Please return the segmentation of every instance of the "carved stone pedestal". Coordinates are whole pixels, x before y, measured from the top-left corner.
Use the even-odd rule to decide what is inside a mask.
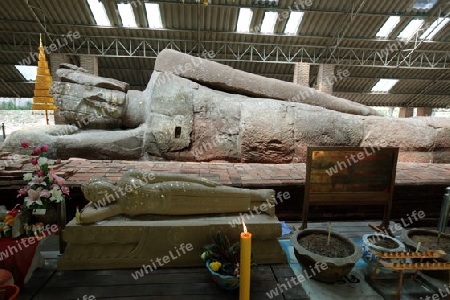
[[[68,243],[64,253],[58,262],[58,270],[64,270],[135,268],[141,268],[147,266],[153,269],[163,267],[190,267],[205,266],[200,257],[203,245],[212,243],[212,237],[219,231],[228,236],[232,242],[239,240],[242,225],[236,225],[240,217],[238,213],[233,215],[176,217],[163,219],[156,217],[135,218],[131,219],[123,216],[113,218],[91,225],[76,225],[75,220],[70,221],[66,226],[63,235],[64,241]],[[277,239],[281,234],[281,224],[276,217],[272,217],[264,214],[256,215],[247,214],[249,218],[243,217],[248,229],[252,234],[252,249],[253,259],[256,264],[286,263],[285,255]]]

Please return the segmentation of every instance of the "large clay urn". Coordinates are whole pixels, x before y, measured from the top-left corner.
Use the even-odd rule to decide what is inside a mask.
[[[304,272],[308,272],[309,277],[322,282],[331,283],[339,281],[351,271],[355,264],[362,256],[361,246],[355,244],[349,239],[337,233],[331,232],[330,237],[330,243],[331,247],[337,246],[346,248],[350,254],[344,257],[329,257],[321,255],[322,254],[312,252],[301,245],[301,240],[311,235],[315,237],[328,238],[328,231],[324,230],[319,230],[308,229],[294,232],[290,240],[295,250],[294,252],[297,259],[303,268]],[[326,268],[323,268],[319,273],[314,268],[318,262],[326,264]]]

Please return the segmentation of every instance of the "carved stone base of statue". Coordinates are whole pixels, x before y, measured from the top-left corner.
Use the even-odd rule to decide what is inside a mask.
[[[156,268],[167,267],[188,267],[205,266],[200,257],[203,245],[212,243],[212,237],[219,231],[229,237],[231,241],[238,241],[242,227],[240,223],[241,214],[223,214],[218,216],[195,216],[177,217],[146,216],[130,218],[122,216],[115,217],[90,225],[79,225],[73,220],[67,224],[63,233],[63,238],[68,244],[63,255],[58,262],[58,270],[65,270],[133,268],[144,270],[144,275]],[[265,214],[247,213],[247,217],[243,214],[246,225],[253,236],[252,243],[252,251],[254,262],[258,264],[281,263],[286,263],[286,257],[278,241],[281,234],[281,224],[277,218]]]

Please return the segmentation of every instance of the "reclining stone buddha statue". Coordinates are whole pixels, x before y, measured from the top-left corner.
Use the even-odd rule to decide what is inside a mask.
[[[189,245],[192,250],[176,257],[160,267],[191,267],[204,266],[200,253],[203,245],[211,243],[211,239],[219,231],[233,240],[238,239],[243,228],[241,223],[242,217],[252,234],[252,253],[255,264],[286,263],[286,258],[278,240],[282,233],[281,223],[275,215],[276,198],[272,189],[258,189],[254,190],[224,186],[206,179],[182,175],[132,169],[124,173],[119,181],[115,182],[102,178],[93,178],[82,184],[82,191],[89,204],[83,208],[80,218],[81,224],[74,218],[65,226],[62,236],[66,246],[57,266],[59,270],[111,269],[120,268],[140,268],[161,257],[165,256],[178,245]]]
[[[323,93],[313,88],[244,72],[212,61],[165,49],[158,54],[152,75],[144,91],[129,90],[129,84],[112,79],[96,76],[74,65],[62,64],[56,73],[62,81],[54,81],[51,92],[59,109],[60,125],[32,128],[15,132],[7,137],[4,143],[4,150],[27,154],[19,145],[24,139],[34,144],[44,143],[50,146],[50,156],[63,159],[78,157],[90,159],[170,160],[185,161],[221,161],[251,163],[293,163],[306,162],[307,146],[361,146],[400,147],[399,161],[450,163],[450,119],[433,117],[397,118],[382,117],[373,108],[345,99]]]
[[[149,172],[135,169],[125,172],[117,184],[104,178],[93,178],[82,184],[82,191],[86,199],[92,201],[81,211],[81,220],[82,224],[94,223],[116,215],[124,214],[130,216],[144,215],[148,214],[170,216],[236,213],[249,211],[253,207],[259,207],[267,201],[265,213],[274,216],[273,204],[275,200],[273,189],[259,189],[251,190],[224,186],[203,178],[194,178],[185,175]]]

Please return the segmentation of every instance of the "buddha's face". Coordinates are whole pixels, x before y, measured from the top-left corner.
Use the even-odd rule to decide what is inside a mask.
[[[117,188],[114,182],[103,178],[93,178],[88,181],[82,184],[81,188],[85,198],[88,200],[93,202],[101,200],[108,199],[107,195],[114,195]]]

